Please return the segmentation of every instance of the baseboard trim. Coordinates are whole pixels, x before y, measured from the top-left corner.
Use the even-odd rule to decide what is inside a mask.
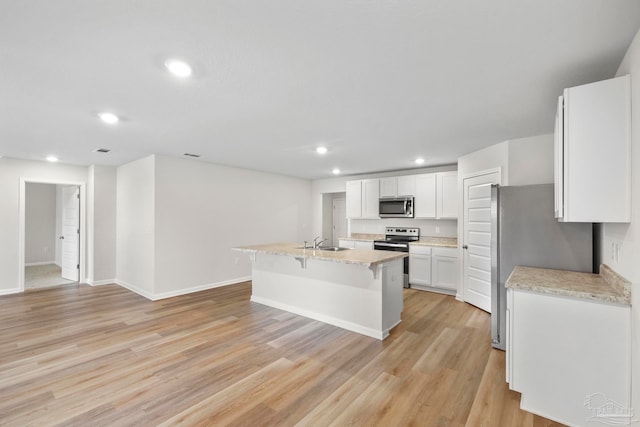
[[[237,278],[229,280],[218,282],[211,283],[188,288],[160,293],[154,295],[154,300],[159,300],[192,293],[198,292],[206,290],[230,285],[239,283],[251,280],[251,276],[247,276],[245,277]]]
[[[252,295],[251,297],[251,301],[296,314],[305,317],[323,322],[335,326],[354,332],[380,340],[382,340],[388,336],[391,329],[397,325],[397,323],[387,330],[380,331],[337,318],[303,309],[266,298]]]
[[[29,263],[24,263],[25,267],[37,266],[46,265],[57,265],[55,262],[55,260],[50,260],[52,261],[35,262]]]
[[[117,284],[117,283],[116,279],[106,279],[108,280],[103,280],[93,281],[87,280],[86,283],[91,286],[99,286],[111,284]]]
[[[154,300],[153,295],[153,294],[146,291],[136,286],[126,282],[116,279],[114,283],[131,291],[150,300]]]
[[[12,294],[19,293],[23,292],[23,289],[17,288],[12,288],[10,289],[0,289],[0,295],[7,295]]]
[[[188,288],[160,293],[151,293],[141,289],[136,286],[120,280],[116,279],[108,283],[114,283],[119,285],[152,301],[160,300],[182,295],[193,293],[215,288],[231,285],[251,280],[251,276],[245,276],[247,277],[242,277],[219,282],[211,283]]]

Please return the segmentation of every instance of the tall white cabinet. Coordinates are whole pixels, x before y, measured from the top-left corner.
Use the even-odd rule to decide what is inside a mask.
[[[573,222],[630,222],[631,214],[631,119],[630,78],[629,75],[566,89],[559,99],[556,117],[554,173],[555,177],[555,215],[560,221]]]

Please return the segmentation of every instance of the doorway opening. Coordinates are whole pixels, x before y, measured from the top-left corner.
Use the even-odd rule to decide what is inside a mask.
[[[338,193],[325,193],[322,195],[323,199],[322,232],[322,237],[330,241],[334,246],[338,246],[338,239],[341,237],[348,237],[348,228],[346,216],[346,192],[340,192]]]
[[[84,258],[85,246],[83,237],[85,228],[83,199],[85,192],[85,183],[55,182],[46,182],[22,179],[20,187],[20,245],[19,272],[19,287],[21,291],[64,285],[79,284],[84,276]]]

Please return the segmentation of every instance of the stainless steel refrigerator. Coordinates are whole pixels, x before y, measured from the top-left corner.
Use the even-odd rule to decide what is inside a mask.
[[[554,218],[554,184],[520,186],[492,186],[491,221],[491,295],[492,301],[491,311],[492,341],[493,347],[504,350],[506,346],[506,294],[505,283],[514,267],[519,265],[524,266],[587,272],[592,272],[593,242],[592,223],[561,223]]]

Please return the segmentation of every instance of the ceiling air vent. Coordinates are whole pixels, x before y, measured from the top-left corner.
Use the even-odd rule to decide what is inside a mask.
[[[98,148],[94,150],[94,152],[101,153],[108,153],[112,150],[104,148],[103,148]]]
[[[202,157],[198,154],[188,153],[184,153],[184,156],[192,157],[197,158]]]

